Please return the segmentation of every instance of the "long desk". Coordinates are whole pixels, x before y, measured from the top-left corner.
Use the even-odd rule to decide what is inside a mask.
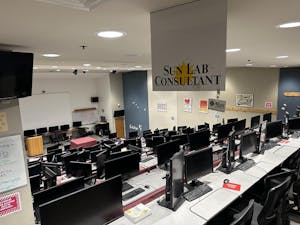
[[[157,201],[152,201],[146,205],[151,209],[152,214],[136,224],[139,225],[172,225],[193,224],[198,225],[205,224],[220,212],[245,193],[250,188],[271,171],[283,163],[287,159],[296,152],[300,146],[300,139],[290,139],[287,141],[282,141],[280,145],[268,150],[262,155],[250,155],[247,157],[253,159],[256,163],[256,165],[244,172],[239,170],[234,171],[230,174],[223,173],[217,170],[201,178],[200,181],[209,185],[214,190],[191,202],[185,201],[181,207],[175,212],[157,205]],[[153,182],[153,187],[158,187],[165,184],[161,179],[163,172],[157,169],[156,172],[150,173],[148,178],[143,176],[131,180],[132,184],[137,183],[144,184]],[[241,184],[241,191],[236,191],[222,188],[225,179],[227,179],[233,183]],[[132,224],[125,216],[111,223],[113,225],[130,225]]]

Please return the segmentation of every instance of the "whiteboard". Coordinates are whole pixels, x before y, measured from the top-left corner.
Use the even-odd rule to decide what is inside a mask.
[[[94,123],[99,120],[98,117],[98,113],[97,109],[90,109],[92,110],[76,111],[75,111],[72,113],[73,121],[82,121],[82,123],[83,125],[90,124]]]
[[[47,94],[33,95],[29,97],[19,99],[19,103],[21,115],[23,130],[60,125],[67,124],[72,124],[72,109],[71,104],[70,97],[69,93],[55,93],[53,94]]]

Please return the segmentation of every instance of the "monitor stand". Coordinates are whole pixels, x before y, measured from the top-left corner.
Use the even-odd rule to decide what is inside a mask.
[[[190,191],[200,186],[205,185],[207,185],[198,180],[192,180],[190,183],[186,184],[185,185],[186,188]]]

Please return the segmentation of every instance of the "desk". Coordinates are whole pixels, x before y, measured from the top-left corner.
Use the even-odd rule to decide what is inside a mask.
[[[239,170],[235,171],[230,174],[225,174],[219,171],[216,171],[201,178],[200,181],[209,185],[214,190],[191,202],[185,201],[181,207],[175,212],[159,206],[155,200],[146,205],[152,210],[153,214],[136,224],[151,225],[172,225],[193,224],[198,225],[205,224],[211,219],[237,199],[272,170],[283,163],[287,158],[296,153],[300,145],[300,139],[291,139],[291,140],[264,152],[264,155],[248,155],[247,157],[252,159],[256,162],[255,166],[244,172]],[[241,184],[241,190],[239,191],[230,190],[222,188],[224,179],[228,179],[233,183]],[[157,187],[162,184],[154,174],[149,176],[150,181],[146,177],[142,178],[140,177],[137,182],[152,182],[158,182]],[[124,217],[112,222],[112,225],[130,225],[132,223]],[[157,173],[161,176],[161,171]]]
[[[87,136],[87,137],[80,138],[71,140],[70,142],[71,144],[71,148],[76,148],[81,147],[85,148],[86,147],[90,147],[97,144],[97,140],[93,138]]]

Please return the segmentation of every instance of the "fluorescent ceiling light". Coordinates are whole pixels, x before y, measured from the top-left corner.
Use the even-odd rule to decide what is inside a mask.
[[[44,57],[55,58],[55,57],[59,57],[60,55],[59,54],[47,53],[48,54],[43,54]]]
[[[290,22],[288,23],[281,24],[277,27],[282,28],[291,28],[300,27],[300,22]]]
[[[83,66],[87,67],[91,66],[91,64],[83,64]]]
[[[270,65],[270,67],[277,67],[277,65]]]
[[[58,69],[57,68],[56,72],[60,72],[62,70]]]
[[[238,52],[242,49],[236,48],[234,49],[226,49],[227,54],[228,53],[233,52]]]
[[[136,68],[142,68],[142,66],[133,66]]]
[[[33,69],[38,69],[38,67],[34,66]]]
[[[248,63],[248,64],[245,65],[247,66],[253,66],[253,64],[252,63]]]
[[[117,38],[121,37],[125,35],[125,33],[117,31],[101,31],[103,32],[99,32],[96,34],[100,37],[105,38]]]
[[[275,58],[280,59],[284,59],[289,57],[287,56],[278,56]]]
[[[52,66],[52,68],[58,68],[58,66]]]

